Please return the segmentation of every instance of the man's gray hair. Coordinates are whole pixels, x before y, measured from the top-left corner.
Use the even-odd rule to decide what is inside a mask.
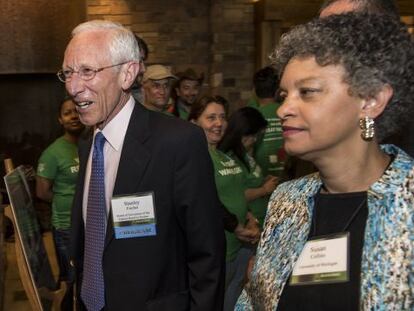
[[[133,61],[140,62],[140,53],[138,45],[134,35],[131,31],[120,24],[111,21],[101,20],[91,20],[83,23],[74,28],[72,32],[72,37],[84,32],[101,31],[109,31],[114,32],[109,43],[109,49],[112,61],[114,64],[123,62],[128,61]]]

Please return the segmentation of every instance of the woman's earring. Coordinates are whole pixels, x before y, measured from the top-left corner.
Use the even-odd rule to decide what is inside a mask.
[[[360,119],[359,123],[360,127],[362,130],[361,136],[364,140],[368,141],[372,140],[375,134],[374,120],[371,118],[367,116],[364,116],[366,117]]]

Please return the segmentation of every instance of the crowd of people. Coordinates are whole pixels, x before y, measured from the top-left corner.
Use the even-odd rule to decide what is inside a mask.
[[[122,26],[108,21],[90,21],[77,26],[66,49],[59,79],[65,83],[68,96],[61,104],[58,119],[65,133],[43,152],[37,168],[37,197],[51,204],[53,233],[62,281],[77,285],[74,290],[75,303],[80,310],[270,310],[407,310],[414,309],[414,160],[398,147],[382,143],[405,126],[413,113],[414,83],[414,42],[405,25],[399,21],[397,8],[392,0],[329,0],[324,3],[318,18],[293,28],[282,37],[272,56],[271,64],[257,71],[252,78],[254,93],[246,106],[229,113],[231,104],[222,96],[203,92],[204,75],[190,68],[181,73],[161,64],[146,65],[148,48],[144,40]],[[74,307],[68,298],[62,307],[65,311]]]

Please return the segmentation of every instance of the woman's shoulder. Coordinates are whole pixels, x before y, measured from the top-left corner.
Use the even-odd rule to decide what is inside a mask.
[[[275,193],[287,194],[287,192],[291,192],[299,194],[303,194],[309,191],[313,191],[321,186],[322,183],[319,176],[319,173],[316,172],[311,174],[295,179],[287,181],[282,183],[276,188]]]
[[[278,222],[281,217],[295,213],[299,210],[302,210],[301,215],[307,213],[308,198],[314,196],[319,190],[322,184],[318,173],[315,173],[293,180],[285,182],[278,186],[270,197],[268,208],[268,218],[274,218],[273,222]]]
[[[65,143],[65,140],[62,135],[56,139],[49,145],[43,150],[42,155],[50,155],[55,154],[61,149],[63,144]]]
[[[400,191],[402,187],[406,187],[408,183],[414,183],[414,159],[412,158],[401,149],[393,145],[381,145],[381,149],[387,154],[393,158],[390,164],[378,181],[374,183],[371,187],[371,191],[378,193],[396,193]]]
[[[396,146],[391,144],[387,144],[385,145],[381,145],[381,149],[386,153],[394,158],[394,159],[390,167],[394,168],[395,169],[412,170],[414,167],[414,159],[403,150]]]

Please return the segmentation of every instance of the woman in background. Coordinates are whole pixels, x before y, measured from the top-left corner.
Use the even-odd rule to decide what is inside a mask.
[[[245,193],[245,197],[248,203],[248,209],[258,221],[260,228],[262,228],[268,202],[269,196],[275,189],[278,181],[275,176],[263,176],[262,169],[256,162],[253,156],[255,143],[262,138],[267,125],[267,122],[259,111],[250,107],[243,107],[233,113],[229,119],[227,128],[221,141],[218,146],[218,149],[231,156],[238,162],[244,173]]]
[[[71,209],[79,167],[79,160],[77,150],[77,141],[84,128],[80,122],[76,107],[71,99],[65,99],[61,104],[59,108],[59,115],[58,120],[64,130],[64,134],[53,142],[42,154],[38,162],[36,182],[36,195],[41,199],[47,202],[51,203],[52,215],[52,231],[59,268],[59,281],[67,282],[69,289],[73,281],[74,273],[69,263],[70,237],[70,231]],[[70,310],[70,295],[67,295],[62,306],[62,310]]]
[[[285,149],[287,153],[312,162],[320,172],[281,184],[271,196],[264,228],[250,280],[238,301],[236,310],[414,310],[414,161],[403,151],[392,145],[379,145],[380,141],[394,133],[412,116],[414,92],[414,42],[406,26],[396,19],[384,15],[344,14],[314,20],[304,25],[297,26],[282,38],[272,60],[281,77],[281,95],[284,100],[277,113],[282,123]]]
[[[234,232],[226,230],[226,281],[224,305],[224,311],[233,310],[238,297],[242,289],[242,284],[249,259],[251,254],[250,250],[242,247],[242,242],[256,243],[259,236],[259,231],[255,218],[247,213],[247,203],[244,193],[244,184],[243,171],[238,162],[228,155],[217,149],[217,145],[222,138],[227,126],[227,101],[223,98],[219,96],[204,96],[192,106],[189,116],[189,120],[202,128],[205,132],[215,172],[215,178],[218,194],[225,211],[232,213],[237,217],[237,226]]]

